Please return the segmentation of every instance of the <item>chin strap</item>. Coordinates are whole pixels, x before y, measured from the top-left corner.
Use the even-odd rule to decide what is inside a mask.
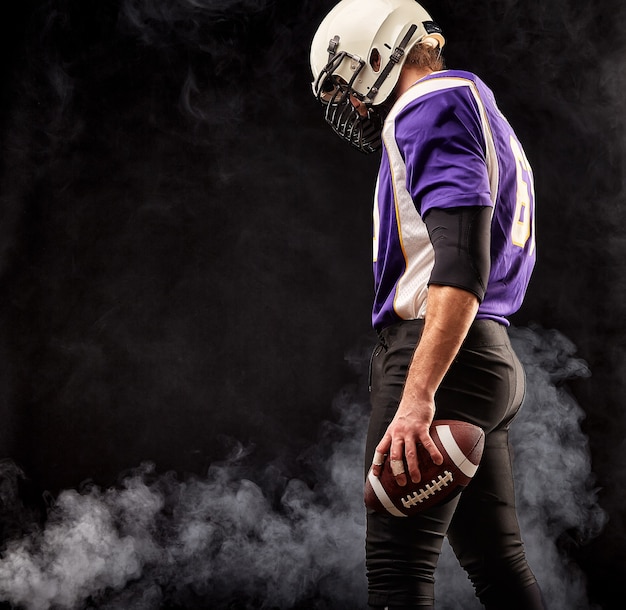
[[[385,117],[388,111],[384,102],[376,106],[372,105],[382,85],[396,65],[401,61],[404,56],[406,48],[418,27],[416,24],[411,24],[405,35],[393,52],[366,97],[357,96],[369,105],[368,114],[365,118],[359,114],[352,104],[347,94],[342,99],[326,104],[325,119],[339,137],[347,141],[361,152],[368,154],[378,151],[382,147],[381,132]],[[363,59],[344,52],[337,53],[340,37],[337,35],[330,39],[328,47],[328,63],[317,79],[314,89],[319,100],[321,84],[328,75],[332,74],[333,70],[347,56],[359,62],[360,66],[346,85],[347,92],[353,91],[352,85],[364,63]]]
[[[370,90],[366,98],[365,102],[373,102],[382,84],[386,80],[394,66],[398,64],[404,55],[406,47],[418,26],[414,24],[412,24],[400,43],[392,53],[386,65],[381,72],[379,76]]]

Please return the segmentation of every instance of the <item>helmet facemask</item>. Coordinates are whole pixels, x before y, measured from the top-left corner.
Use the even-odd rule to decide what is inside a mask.
[[[417,43],[429,40],[441,48],[445,43],[440,29],[425,10],[414,0],[341,0],[324,18],[315,34],[311,46],[310,62],[313,75],[313,94],[323,105],[325,119],[337,135],[362,152],[371,153],[382,148],[381,134],[385,119],[395,100],[395,91],[406,54]]]
[[[374,153],[382,147],[381,136],[383,124],[391,106],[390,99],[375,106],[373,102],[379,90],[379,84],[385,80],[391,70],[403,57],[406,45],[414,33],[417,26],[412,26],[392,55],[368,94],[364,95],[353,88],[353,84],[365,66],[365,60],[346,51],[336,52],[339,41],[339,35],[330,40],[328,49],[329,61],[321,71],[313,86],[315,96],[325,107],[324,118],[337,135],[365,154]],[[335,73],[344,60],[350,62],[350,68],[353,74],[349,82]],[[351,100],[351,96],[362,103],[360,111]]]
[[[360,151],[367,154],[375,152],[381,148],[381,132],[385,116],[374,106],[364,96],[353,89],[353,83],[365,65],[364,60],[357,56],[351,55],[345,51],[338,53],[333,52],[332,48],[338,44],[338,36],[330,41],[329,50],[330,59],[327,65],[323,68],[314,84],[314,94],[324,107],[324,118],[334,131],[338,135]],[[347,82],[335,72],[339,65],[345,61],[351,62],[353,73],[351,80]],[[351,100],[351,96],[365,104],[366,114],[359,110]]]

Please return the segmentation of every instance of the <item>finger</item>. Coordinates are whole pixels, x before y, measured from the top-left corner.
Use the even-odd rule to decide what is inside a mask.
[[[398,476],[405,473],[404,461],[402,460],[395,460],[393,458],[390,462],[391,469],[394,476]]]
[[[401,486],[406,486],[407,480],[405,471],[404,460],[395,460],[391,459],[390,462],[391,469],[397,484]]]
[[[374,454],[372,465],[372,469],[374,476],[379,476],[382,471],[382,469],[386,456],[387,455],[376,450]]]
[[[420,439],[423,446],[425,448],[434,464],[439,465],[443,464],[443,457],[431,437],[429,433],[425,433],[423,437]]]
[[[420,467],[417,455],[417,444],[414,442],[408,442],[405,448],[405,453],[408,470],[409,475],[413,483],[419,483],[421,479]]]
[[[404,452],[404,442],[396,440],[392,446],[390,453],[390,466],[396,482],[399,486],[405,486],[407,482],[407,478],[405,473]]]
[[[381,440],[375,450],[374,457],[372,465],[372,470],[374,475],[378,477],[382,471],[382,466],[391,446],[391,437],[387,432]],[[382,459],[379,458],[382,456]]]
[[[373,465],[376,466],[382,466],[384,462],[386,456],[387,455],[375,450],[373,461]]]

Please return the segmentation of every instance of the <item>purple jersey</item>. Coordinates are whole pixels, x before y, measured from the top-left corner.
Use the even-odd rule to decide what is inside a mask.
[[[403,319],[424,318],[426,308],[428,283],[434,261],[434,253],[423,218],[428,209],[464,206],[488,206],[492,208],[491,243],[491,268],[485,296],[478,310],[477,318],[490,318],[508,325],[506,317],[517,311],[523,300],[535,261],[534,216],[534,189],[532,171],[523,150],[510,125],[498,108],[492,92],[476,75],[463,71],[447,70],[430,74],[409,88],[396,102],[387,118],[383,131],[384,146],[376,188],[374,207],[374,263],[375,297],[373,311],[373,325],[378,330]]]

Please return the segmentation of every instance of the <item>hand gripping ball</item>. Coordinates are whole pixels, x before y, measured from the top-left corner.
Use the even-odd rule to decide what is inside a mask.
[[[398,486],[391,470],[389,459],[385,459],[380,477],[375,477],[371,468],[367,476],[364,493],[365,505],[370,509],[400,517],[409,517],[453,498],[467,486],[478,469],[484,446],[484,431],[479,427],[469,423],[457,420],[434,420],[429,433],[444,458],[441,465],[435,465],[422,445],[417,446],[418,458],[422,480],[418,483],[411,482],[406,465],[408,482],[405,486]]]

